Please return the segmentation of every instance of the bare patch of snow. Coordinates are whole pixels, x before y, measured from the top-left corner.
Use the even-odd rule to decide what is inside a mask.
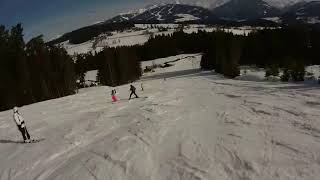
[[[93,71],[89,71],[85,73],[85,81],[97,81],[97,72],[99,71],[95,70],[91,70]]]
[[[282,22],[280,18],[278,17],[269,17],[267,18],[263,18],[263,19],[271,21],[278,23],[281,23]]]
[[[190,14],[177,14],[174,16],[180,17],[180,18],[175,20],[175,22],[180,22],[189,21],[201,19]]]
[[[316,17],[308,17],[300,16],[295,19],[300,20],[301,20],[307,23],[311,24],[315,24],[320,23],[320,21],[319,17],[315,16]]]
[[[308,17],[308,21],[307,22],[311,24],[315,24],[320,23],[320,21],[319,17]]]

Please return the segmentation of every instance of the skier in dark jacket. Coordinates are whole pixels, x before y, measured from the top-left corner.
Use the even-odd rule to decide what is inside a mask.
[[[136,93],[136,88],[132,85],[130,85],[130,89],[131,93],[129,99],[130,100],[133,94],[134,96],[135,94],[136,98],[139,98],[137,94]]]
[[[30,136],[27,129],[23,118],[18,111],[18,109],[19,108],[15,107],[13,109],[14,115],[13,113],[13,117],[17,126],[23,137],[25,143],[30,143],[30,141],[31,143]]]

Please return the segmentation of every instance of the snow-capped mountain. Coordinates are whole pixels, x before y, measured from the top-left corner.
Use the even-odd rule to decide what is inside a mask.
[[[109,20],[108,22],[122,22],[129,21],[137,23],[166,23],[189,22],[201,22],[206,21],[213,18],[213,12],[208,9],[202,7],[182,4],[160,4],[156,5],[150,6],[144,9],[139,9],[139,10],[121,14]]]
[[[187,23],[200,24],[204,23],[213,24],[217,24],[229,26],[277,26],[282,24],[303,23],[316,24],[320,26],[320,1],[302,2],[297,3],[289,7],[281,8],[277,8],[269,4],[265,0],[231,0],[218,7],[212,9],[193,5],[179,4],[183,1],[178,1],[174,4],[168,4],[162,3],[148,6],[144,8],[120,14],[106,21],[81,28],[65,34],[61,37],[49,42],[55,44],[70,40],[76,39],[78,43],[79,36],[81,38],[81,42],[86,42],[82,39],[88,40],[92,39],[100,34],[111,30],[131,28],[136,24],[140,24],[151,23],[155,24],[160,23]],[[226,0],[219,0],[220,3]],[[298,0],[292,0],[292,2],[296,2]]]
[[[312,24],[320,23],[320,1],[312,1],[310,2],[301,2],[294,5],[285,9],[285,12],[282,17],[283,21],[287,23],[294,22],[298,22],[298,21],[307,23]]]
[[[266,2],[272,6],[282,9],[288,7],[289,7],[297,3],[304,1],[305,0],[265,0],[265,2]]]
[[[151,5],[147,6],[144,8],[139,9],[130,11],[129,12],[121,13],[117,16],[116,16],[106,22],[111,22],[115,23],[128,21],[133,19],[135,17],[139,15],[144,13],[145,12],[161,6],[162,6],[166,5],[162,3],[163,4],[159,4]]]
[[[223,5],[214,9],[213,10],[214,15],[215,15],[221,19],[230,20],[247,20],[258,19],[262,18],[278,16],[280,14],[280,10],[274,7],[270,6],[267,2],[260,0],[231,0]]]
[[[249,21],[263,18],[274,17],[279,16],[281,12],[280,10],[270,5],[266,2],[262,0],[232,0],[225,3],[222,3],[225,0],[218,1],[223,4],[217,7],[209,9],[211,6],[207,8],[199,6],[193,5],[180,4],[180,2],[175,4],[167,4],[163,3],[146,7],[146,8],[133,11],[127,13],[123,13],[109,20],[108,22],[124,22],[128,21],[136,23],[173,23],[190,21],[193,22],[206,22],[215,23],[217,19],[223,20],[234,21]]]
[[[299,0],[281,1],[281,5],[278,4],[275,8],[275,0],[219,0],[215,1],[210,4],[210,1],[200,1],[196,3],[192,1],[182,1],[180,0],[173,4],[162,3],[149,6],[145,8],[121,14],[105,22],[108,23],[129,22],[138,23],[172,23],[187,22],[198,23],[202,22],[211,23],[226,23],[227,21],[240,22],[252,22],[258,20],[266,20],[270,22],[272,21],[278,23],[284,22],[301,21],[311,23],[316,23],[319,21],[320,7],[320,1],[302,2]],[[285,6],[282,8],[277,8],[281,6]],[[189,5],[185,4],[180,3],[188,3]],[[195,5],[190,5],[191,4],[197,4]]]
[[[212,9],[222,5],[230,1],[231,0],[179,0],[178,2],[181,4],[186,4],[199,6]],[[278,8],[282,8],[287,7],[299,2],[303,1],[304,0],[264,0],[264,1],[273,6]],[[178,0],[144,0],[148,3],[152,3],[150,4],[157,2],[173,3],[177,1]],[[310,0],[306,0],[308,1]]]

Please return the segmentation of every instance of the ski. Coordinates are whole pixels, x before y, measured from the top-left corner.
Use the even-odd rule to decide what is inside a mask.
[[[23,141],[24,144],[28,144],[41,142],[41,141],[45,140],[45,138],[41,138],[39,139],[31,139],[30,142],[25,142]]]

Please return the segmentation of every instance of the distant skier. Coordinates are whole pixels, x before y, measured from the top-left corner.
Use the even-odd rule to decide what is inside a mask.
[[[112,102],[117,102],[118,100],[116,94],[117,93],[115,89],[114,88],[111,92],[112,100]]]
[[[130,100],[133,94],[134,96],[135,94],[136,98],[139,98],[137,94],[136,93],[136,88],[132,85],[130,85],[130,89],[131,93],[129,99]]]
[[[144,91],[144,87],[142,82],[141,85],[141,91]]]
[[[30,141],[31,143],[30,136],[27,129],[23,118],[18,111],[18,109],[19,108],[15,107],[13,109],[14,115],[13,113],[13,117],[17,126],[23,137],[25,143],[30,143]]]

